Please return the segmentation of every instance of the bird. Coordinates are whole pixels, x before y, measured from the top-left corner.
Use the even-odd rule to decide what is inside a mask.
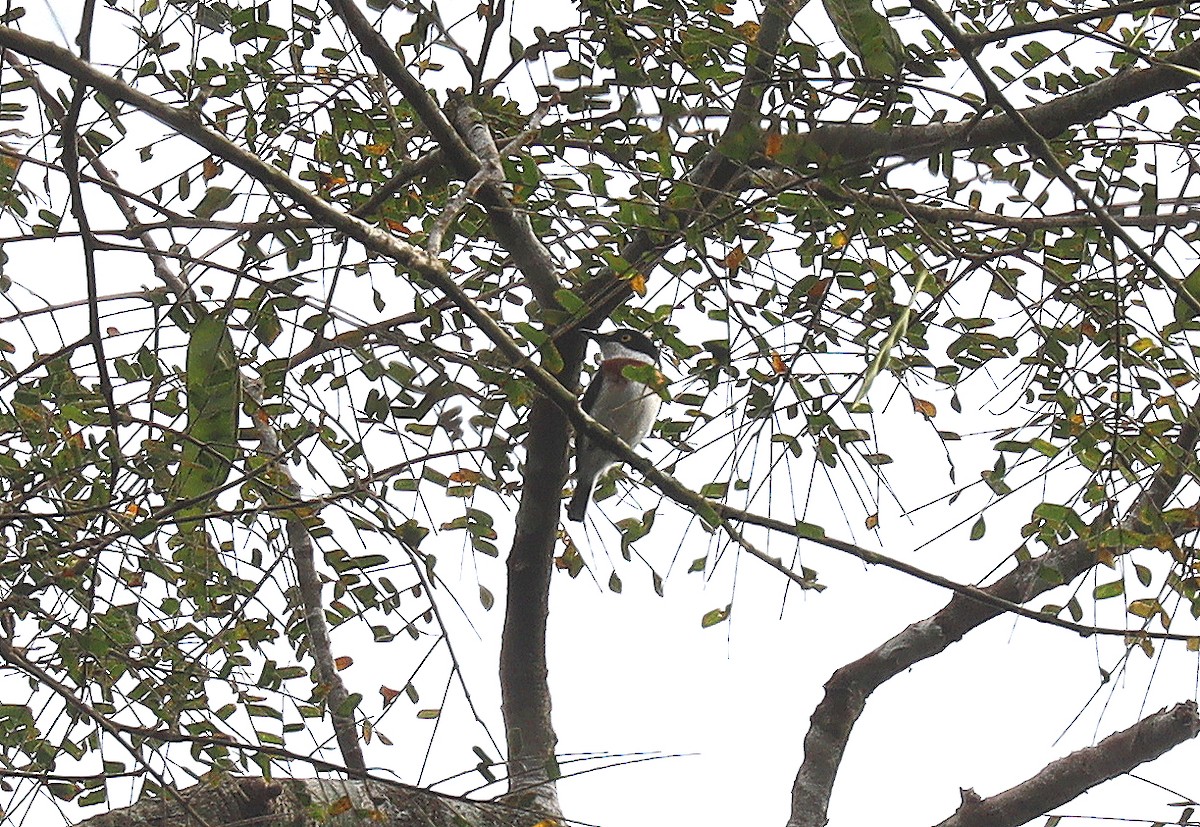
[[[584,331],[589,338],[598,343],[601,350],[601,362],[582,399],[581,409],[598,422],[606,426],[631,447],[635,447],[649,434],[659,411],[660,399],[657,393],[647,385],[624,376],[623,369],[630,366],[656,365],[659,359],[659,349],[646,335],[628,328],[621,328],[609,333]],[[577,433],[575,439],[576,467],[576,486],[567,510],[567,519],[577,522],[583,521],[596,480],[619,460],[601,446],[594,444],[585,434]]]

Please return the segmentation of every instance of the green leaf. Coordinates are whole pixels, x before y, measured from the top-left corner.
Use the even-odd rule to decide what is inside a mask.
[[[889,77],[897,74],[905,52],[902,41],[886,17],[875,10],[870,0],[823,0],[825,9],[839,37],[860,60],[865,71],[870,75],[878,77]]]
[[[1196,267],[1179,285],[1182,295],[1177,294],[1174,305],[1175,320],[1181,323],[1189,321],[1200,314],[1196,308],[1200,306],[1200,267]]]
[[[825,538],[825,533],[823,527],[801,521],[797,521],[796,526],[797,532],[797,536],[804,538],[817,540]]]
[[[983,517],[981,515],[971,528],[970,536],[970,540],[975,541],[983,538],[986,531],[986,525]]]
[[[231,206],[234,202],[236,197],[230,188],[218,186],[209,187],[202,199],[193,210],[193,214],[198,218],[207,219],[211,218],[218,212]]]
[[[188,422],[177,481],[177,494],[184,499],[200,498],[218,489],[227,479],[237,447],[240,386],[236,353],[225,322],[216,315],[206,314],[199,319],[192,331],[188,346],[186,362],[186,378]]]
[[[1098,600],[1110,598],[1118,596],[1124,593],[1124,588],[1123,581],[1120,580],[1096,586],[1093,592],[1094,599]]]
[[[708,628],[727,620],[731,612],[731,606],[727,606],[723,609],[714,609],[707,612],[702,616],[701,622],[702,628]]]

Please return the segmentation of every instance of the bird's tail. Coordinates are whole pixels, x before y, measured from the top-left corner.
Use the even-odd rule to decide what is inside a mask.
[[[593,482],[580,480],[577,485],[572,497],[568,505],[567,514],[568,519],[575,522],[582,522],[584,518],[591,495],[593,486]]]

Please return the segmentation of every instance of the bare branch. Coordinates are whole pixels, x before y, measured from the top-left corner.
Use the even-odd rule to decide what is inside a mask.
[[[970,790],[963,790],[963,803],[953,816],[941,822],[937,827],[1018,827],[1071,800],[1095,786],[1130,771],[1141,764],[1152,760],[1200,734],[1200,718],[1195,701],[1188,701],[1153,714],[1127,729],[1109,736],[1094,746],[1082,749],[1049,764],[1035,776],[995,796],[981,798]]]
[[[968,595],[956,594],[944,608],[925,620],[914,623],[865,656],[838,669],[825,685],[825,696],[813,712],[804,742],[804,758],[793,785],[791,812],[787,827],[824,827],[833,784],[852,730],[870,695],[885,682],[925,659],[935,656],[979,626],[1002,613],[1002,608],[985,604]],[[1061,582],[1069,582],[1099,563],[1087,538],[1077,538],[1021,563],[982,592],[1013,603],[1025,603]],[[1183,460],[1193,456],[1197,446],[1200,409],[1193,408],[1170,450],[1182,461],[1164,464],[1131,507],[1129,528],[1133,533],[1150,527],[1144,520],[1160,514],[1185,473],[1193,472],[1195,464]],[[1108,518],[1103,516],[1088,531],[1108,527]],[[1046,577],[1046,571],[1056,572],[1057,577]]]

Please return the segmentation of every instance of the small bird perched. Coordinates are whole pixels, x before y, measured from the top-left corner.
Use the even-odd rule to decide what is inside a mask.
[[[602,361],[583,397],[582,410],[612,431],[631,447],[635,447],[649,434],[659,411],[660,399],[656,392],[644,384],[626,377],[623,372],[625,367],[657,364],[660,350],[643,334],[627,327],[608,333],[586,332],[600,346]],[[577,433],[575,438],[576,452],[576,487],[567,510],[568,519],[578,522],[583,520],[596,480],[618,461],[612,454],[589,440],[584,434]]]

